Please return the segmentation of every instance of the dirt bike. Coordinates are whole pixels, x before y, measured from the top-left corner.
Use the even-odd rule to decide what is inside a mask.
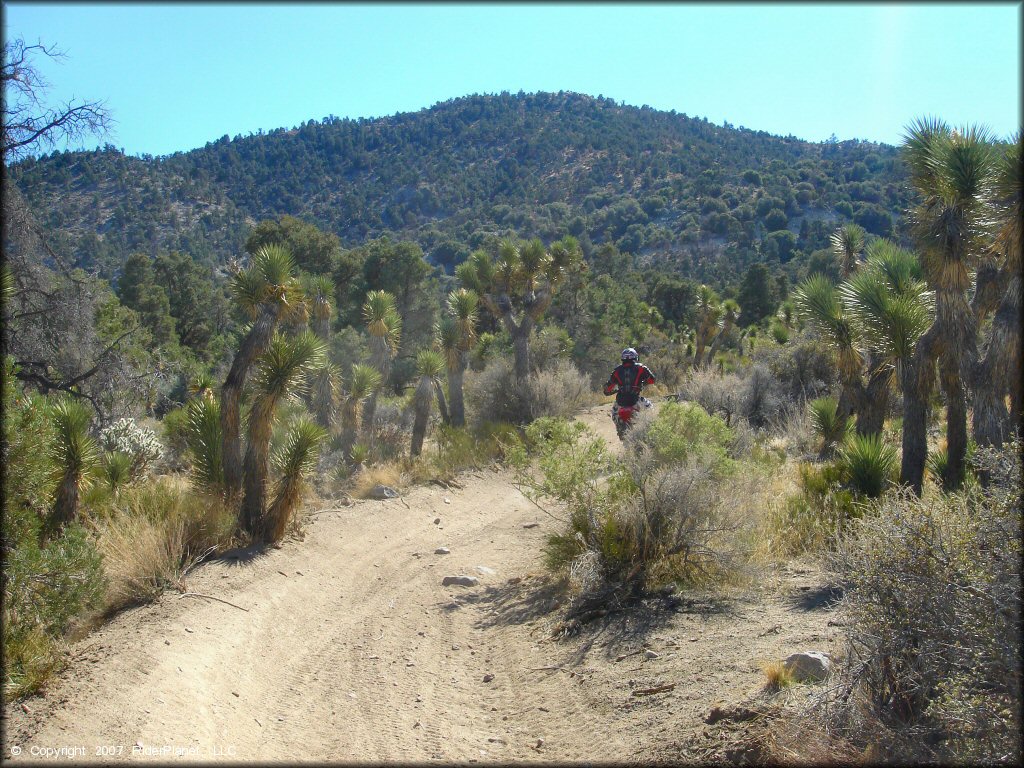
[[[653,405],[651,401],[640,395],[638,402],[632,406],[624,406],[614,405],[612,409],[612,420],[615,425],[617,434],[620,440],[624,440],[625,434],[632,425],[634,417],[640,408],[649,408]]]

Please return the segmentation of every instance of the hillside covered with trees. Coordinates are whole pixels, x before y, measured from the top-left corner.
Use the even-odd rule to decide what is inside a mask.
[[[476,95],[446,102],[418,112],[376,119],[325,119],[257,135],[219,138],[200,149],[164,157],[127,157],[110,145],[98,151],[55,153],[13,165],[10,175],[51,230],[63,232],[75,265],[114,278],[130,252],[183,251],[200,261],[222,264],[239,253],[249,228],[258,221],[289,215],[313,223],[351,248],[385,234],[418,243],[430,261],[449,270],[489,238],[513,233],[550,242],[567,232],[581,239],[586,256],[594,246],[612,244],[621,252],[722,288],[753,262],[800,262],[828,245],[828,235],[839,223],[857,223],[876,236],[894,236],[900,211],[907,205],[905,174],[894,147],[858,141],[815,144],[677,114],[616,104],[613,100],[563,93]]]

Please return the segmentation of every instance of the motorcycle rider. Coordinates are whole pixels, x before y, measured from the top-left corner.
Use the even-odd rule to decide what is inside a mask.
[[[644,386],[655,382],[655,377],[653,372],[645,366],[639,363],[639,357],[637,351],[631,347],[623,350],[621,354],[621,364],[613,370],[608,381],[604,386],[604,394],[609,395],[616,392],[616,401],[612,411],[612,418],[618,423],[617,415],[620,407],[634,407],[641,398],[641,393]]]

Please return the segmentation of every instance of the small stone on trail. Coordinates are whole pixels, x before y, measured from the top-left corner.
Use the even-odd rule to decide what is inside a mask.
[[[447,497],[444,497],[443,502],[443,503],[447,504],[451,504],[451,500]]]
[[[442,586],[456,585],[461,586],[475,586],[479,583],[477,577],[462,575],[456,576],[445,576],[442,581]]]
[[[453,644],[452,646],[452,650],[456,651],[460,650],[460,646],[456,644]]]
[[[438,517],[436,518],[435,518],[433,522],[435,525],[439,525],[441,521],[442,520]]]
[[[525,529],[529,529],[540,526],[538,522],[528,522],[530,523],[526,523],[521,526]]]
[[[532,748],[536,750],[538,750],[544,745],[545,741],[543,738],[538,738],[536,743]]]
[[[421,727],[421,722],[418,720],[414,722],[413,728],[417,728]]]
[[[376,485],[369,493],[369,498],[377,500],[383,500],[397,498],[400,496],[395,489],[385,485]]]
[[[660,658],[660,654],[648,649],[644,654],[646,659],[651,660]]]
[[[184,628],[187,633],[193,633],[194,631],[190,628],[188,627],[186,627]]]
[[[232,695],[236,697],[240,697],[240,695],[238,692],[234,691],[231,691]]]
[[[165,639],[164,644],[166,645],[170,645],[170,641]]]
[[[475,569],[480,573],[486,575],[492,575],[496,573],[496,571],[486,566],[478,565]]]
[[[494,679],[494,675],[489,673],[483,676],[483,682],[487,683],[490,682]]]
[[[433,554],[442,555],[450,554],[450,550],[445,547],[438,547]]]

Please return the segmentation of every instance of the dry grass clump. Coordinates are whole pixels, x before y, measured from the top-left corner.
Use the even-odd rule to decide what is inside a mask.
[[[769,692],[776,692],[793,684],[795,679],[792,673],[783,661],[779,660],[762,663],[762,670],[766,677],[765,689]]]
[[[352,495],[356,498],[368,498],[371,490],[378,485],[384,485],[397,489],[408,486],[410,481],[407,471],[407,461],[399,460],[365,466],[352,476]]]
[[[138,486],[126,488],[92,524],[107,580],[104,609],[113,611],[132,603],[153,598],[168,587],[180,585],[182,575],[190,565],[233,543],[236,521],[235,513],[217,497],[197,493],[171,477],[161,477]]]
[[[592,390],[589,380],[568,361],[561,362],[557,367],[533,373],[523,382],[517,381],[514,375],[512,362],[507,356],[490,359],[482,371],[470,371],[466,373],[465,398],[470,418],[473,423],[479,425],[486,421],[525,424],[543,417],[570,418],[591,396]]]

